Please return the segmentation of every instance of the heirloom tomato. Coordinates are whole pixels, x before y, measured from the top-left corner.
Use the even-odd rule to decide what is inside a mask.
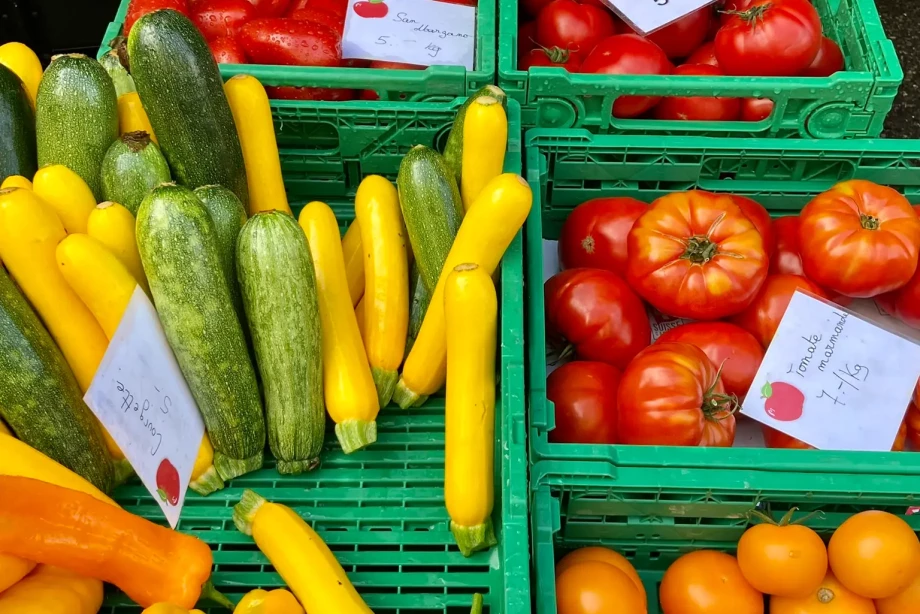
[[[920,605],[920,575],[918,575],[911,585],[905,590],[892,597],[878,600],[875,603],[877,614],[904,614],[908,612],[916,611],[918,605]]]
[[[844,57],[840,48],[834,40],[823,36],[821,46],[817,55],[809,67],[803,72],[801,76],[821,77],[826,77],[845,69],[845,62]]]
[[[771,258],[770,269],[771,274],[777,273],[804,276],[804,271],[799,249],[799,218],[795,216],[787,216],[773,220],[772,228],[774,237],[774,251]]]
[[[669,194],[655,201],[635,223],[628,237],[627,279],[638,293],[661,312],[672,316],[700,320],[715,320],[736,314],[748,306],[757,294],[767,274],[769,264],[761,235],[730,196],[712,194],[701,190]]]
[[[743,196],[733,195],[732,198],[745,215],[754,225],[757,230],[761,235],[764,244],[764,248],[768,258],[772,255],[775,245],[775,238],[773,232],[773,223],[770,215],[766,208],[756,201],[748,197]]]
[[[789,518],[784,518],[780,523],[766,522],[754,526],[745,531],[738,543],[737,558],[742,573],[751,586],[761,592],[772,596],[793,597],[807,596],[817,590],[828,572],[828,557],[826,547],[820,536],[813,530],[807,527],[789,523]]]
[[[735,432],[737,400],[725,393],[718,369],[700,348],[686,343],[664,343],[653,345],[636,356],[623,372],[618,393],[618,438],[623,444],[729,447],[733,444]]]
[[[765,447],[773,449],[801,449],[814,450],[814,447],[804,442],[782,432],[763,424],[761,425]]]
[[[545,282],[544,290],[547,334],[547,341],[550,346],[565,351],[566,344],[570,344],[580,359],[605,362],[623,370],[633,357],[651,343],[651,328],[644,304],[623,279],[609,271],[594,269],[571,269],[559,273]]]
[[[715,56],[715,48],[713,42],[707,42],[694,51],[686,60],[686,64],[703,64],[718,67],[718,62]]]
[[[556,443],[586,443],[609,444],[617,443],[616,432],[617,392],[621,373],[617,368],[605,363],[586,361],[575,361],[563,365],[550,374],[547,380],[547,398],[555,404],[555,429],[549,432],[549,441]]]
[[[799,245],[805,274],[812,281],[834,292],[856,298],[869,298],[898,289],[908,283],[916,271],[920,244],[920,221],[906,199],[894,189],[862,180],[851,180],[839,184],[809,202],[800,214]]]
[[[678,326],[667,331],[656,340],[656,344],[676,342],[688,343],[701,349],[716,367],[721,369],[721,380],[726,393],[737,396],[739,400],[743,400],[749,389],[764,357],[764,351],[759,342],[752,334],[736,325],[725,322],[695,322]]]
[[[585,202],[574,209],[563,224],[558,245],[560,260],[564,268],[577,268],[581,267],[605,269],[624,276],[626,271],[627,253],[627,237],[634,223],[648,208],[646,204],[631,198],[599,198]]]
[[[827,298],[826,293],[818,286],[803,276],[785,275],[769,275],[759,293],[747,309],[733,317],[731,321],[752,334],[766,349],[770,344],[794,294],[797,289],[805,290],[822,298]]]
[[[548,48],[554,47],[584,54],[589,53],[599,41],[616,33],[614,21],[610,11],[596,6],[580,4],[574,0],[554,0],[541,10],[537,18],[537,43]]]
[[[556,610],[558,614],[609,614],[615,612],[619,614],[646,614],[647,608],[646,603],[628,575],[619,568],[601,561],[589,560],[569,566],[556,576]]]
[[[712,121],[736,121],[740,118],[741,103],[742,99],[710,96],[664,96],[654,110],[655,118],[663,120]],[[724,74],[718,67],[704,64],[686,64],[677,67],[672,74],[676,76],[720,76]]]
[[[836,529],[828,545],[829,562],[832,572],[843,585],[858,595],[871,599],[884,599],[892,597],[909,587],[920,573],[920,543],[916,534],[908,523],[899,517],[884,511],[870,510],[852,516]]]
[[[920,410],[916,404],[916,397],[909,407],[905,419],[905,423],[907,427],[907,439],[912,447],[916,451],[920,451]]]
[[[708,550],[699,550],[682,556],[673,563],[665,573],[660,586],[660,599],[661,611],[668,614],[764,614],[763,596],[746,581],[734,556],[725,553]]]
[[[818,13],[809,0],[755,0],[750,2],[741,10],[734,12],[724,23],[715,38],[715,53],[720,66],[727,75],[769,76],[797,76],[810,66],[819,52],[822,41],[822,24]]]
[[[707,5],[688,14],[674,22],[648,35],[647,38],[661,48],[669,58],[674,59],[686,58],[703,43],[708,35],[711,21],[713,16],[712,7]]]
[[[832,573],[828,572],[817,590],[806,596],[800,597],[771,597],[769,614],[876,614],[876,610],[871,600],[855,594],[837,580]]]
[[[878,296],[874,300],[887,312],[912,328],[920,329],[920,266],[917,271],[907,284],[896,290]]]
[[[588,561],[599,561],[615,567],[627,575],[632,581],[644,601],[646,597],[646,592],[640,577],[631,563],[624,557],[615,551],[605,547],[584,547],[569,553],[556,564],[555,571],[557,576],[573,565]]]

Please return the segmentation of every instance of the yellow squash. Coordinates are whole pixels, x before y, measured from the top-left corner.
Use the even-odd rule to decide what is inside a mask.
[[[203,614],[203,611],[197,609],[189,610],[185,608],[168,603],[157,603],[145,609],[141,614]]]
[[[291,509],[285,506],[269,502],[254,492],[247,489],[233,511],[234,522],[239,530],[253,537],[258,547],[269,560],[309,614],[373,614],[353,586],[342,568],[329,548],[309,525]]]
[[[20,582],[0,595],[0,614],[96,614],[102,606],[103,596],[103,583],[99,580],[83,577],[63,569],[44,565],[40,565],[28,576]]]
[[[468,557],[475,551],[488,548],[496,543],[491,516],[494,501],[493,486],[495,389],[495,361],[497,338],[497,299],[494,284],[489,273],[475,264],[461,264],[448,274],[444,291],[447,365],[445,413],[445,503],[451,519],[450,528],[463,555]]]
[[[397,191],[391,182],[379,175],[370,175],[361,182],[356,195],[355,206],[356,217],[360,227],[365,262],[364,327],[362,334],[381,409],[389,403],[398,379],[398,370],[403,360],[408,327],[409,309],[409,271],[405,236]]]
[[[349,226],[342,240],[342,245],[349,291],[353,306],[357,306],[365,291],[364,251],[363,251],[361,230],[358,221],[354,220]]]
[[[315,268],[321,322],[324,381],[324,394],[327,410],[336,424],[335,432],[344,451],[349,454],[376,441],[377,435],[376,417],[379,410],[379,404],[369,364],[347,287],[344,260],[337,222],[331,208],[323,202],[312,202],[305,206],[300,215],[299,222],[307,238]]]
[[[249,210],[250,216],[262,211],[279,210],[291,214],[282,178],[280,161],[269,99],[262,84],[251,75],[237,75],[226,81],[224,88],[238,132],[246,169],[250,197]]]
[[[1,593],[17,583],[34,569],[36,564],[30,561],[8,554],[0,553],[0,593]]]
[[[508,138],[508,124],[506,112],[498,100],[490,96],[483,96],[476,99],[469,105],[464,119],[461,187],[461,195],[465,210],[469,210],[487,184],[502,173]]]
[[[365,304],[363,296],[355,308],[355,314],[362,340],[366,340],[365,315]]]
[[[138,93],[136,91],[123,94],[118,98],[117,107],[119,126],[119,134],[124,135],[133,132],[142,131],[147,132],[154,143],[158,142],[155,135],[146,112],[143,107]]]
[[[459,264],[476,264],[490,275],[495,271],[504,253],[526,219],[532,204],[532,194],[528,185],[519,175],[503,174],[492,180],[484,189],[465,217],[449,253],[417,338],[406,360],[393,399],[404,409],[418,404],[439,390],[446,380],[446,326],[444,316],[444,288],[448,274]]]
[[[10,175],[0,185],[0,189],[15,188],[22,188],[31,190],[33,186],[31,181],[27,178],[20,175]]]
[[[105,202],[96,206],[90,214],[87,225],[87,234],[101,243],[119,259],[142,287],[146,293],[150,293],[146,277],[138,251],[135,232],[136,222],[135,218],[129,210],[118,203],[110,202]]]
[[[224,482],[220,477],[214,465],[214,450],[207,433],[205,433],[201,442],[192,472],[189,485],[192,490],[201,495],[205,496],[224,488]]]
[[[304,610],[292,593],[284,589],[279,589],[268,591],[257,589],[246,594],[235,608],[233,614],[304,614]]]
[[[0,63],[8,68],[20,78],[24,85],[34,109],[39,84],[43,74],[43,69],[40,61],[36,54],[27,46],[18,42],[10,42],[0,46]]]
[[[89,216],[97,204],[93,193],[80,176],[65,166],[61,165],[50,165],[38,170],[33,180],[33,191],[55,210],[68,233],[85,233]]]

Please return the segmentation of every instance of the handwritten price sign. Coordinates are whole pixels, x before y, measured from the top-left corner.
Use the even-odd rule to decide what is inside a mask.
[[[920,345],[881,327],[853,312],[798,291],[794,295],[743,404],[742,413],[820,449],[886,451],[891,449],[920,375]]]
[[[715,0],[604,0],[605,3],[617,13],[635,29],[640,32],[646,34],[653,32],[681,18],[690,13],[715,2]]]

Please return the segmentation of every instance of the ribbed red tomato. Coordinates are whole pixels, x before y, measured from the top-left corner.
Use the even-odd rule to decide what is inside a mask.
[[[799,242],[804,271],[809,279],[833,292],[856,298],[869,298],[898,289],[908,283],[916,271],[920,246],[920,221],[903,195],[891,188],[862,180],[851,180],[839,184],[813,199],[800,214]]]
[[[742,99],[706,96],[674,96],[662,98],[654,110],[656,119],[669,120],[708,121],[737,121],[740,116]],[[676,76],[682,75],[689,76],[723,76],[724,74],[718,67],[705,64],[686,64],[677,67],[672,74]]]
[[[651,343],[651,329],[644,304],[624,280],[613,272],[595,269],[570,269],[553,276],[544,284],[547,338],[548,345],[560,350],[570,343],[579,359],[610,363],[622,370],[633,357]]]
[[[627,258],[627,237],[635,221],[649,208],[646,204],[631,198],[614,197],[593,199],[582,204],[575,208],[563,224],[558,245],[560,260],[564,268],[597,268],[615,272],[625,277]]]
[[[775,239],[773,233],[773,223],[770,215],[766,208],[756,201],[748,197],[733,194],[732,198],[746,216],[754,225],[757,230],[761,235],[764,244],[764,248],[768,258],[772,255],[775,245]]]
[[[727,322],[695,322],[681,325],[667,331],[656,340],[656,344],[678,342],[691,344],[701,349],[721,372],[721,379],[726,393],[737,396],[743,402],[764,357],[764,351],[760,343],[752,334],[738,326]]]
[[[635,223],[628,238],[627,280],[639,294],[660,311],[668,315],[698,320],[714,320],[734,315],[747,307],[755,297],[767,275],[769,262],[764,249],[762,236],[730,196],[697,190],[670,194],[655,201]]]
[[[548,48],[556,47],[584,54],[589,53],[599,41],[615,33],[614,21],[609,10],[590,5],[580,4],[574,0],[553,0],[541,10],[537,18],[537,43]]]
[[[547,378],[547,398],[555,404],[555,428],[549,434],[549,441],[556,443],[583,443],[612,444],[617,443],[616,429],[617,417],[617,394],[621,373],[616,367],[602,362],[576,361],[562,365]]]
[[[646,37],[661,48],[669,58],[674,59],[686,58],[703,43],[708,35],[713,14],[711,6],[705,6],[688,14],[674,22],[650,34]]]
[[[618,393],[618,437],[623,444],[729,447],[733,444],[735,432],[735,402],[724,390],[717,368],[701,349],[687,343],[664,343],[653,345],[636,356],[623,372]]]
[[[763,434],[765,447],[777,449],[805,449],[812,450],[816,448],[798,439],[762,424],[761,426]]]
[[[768,276],[757,296],[747,309],[732,318],[732,322],[751,333],[766,349],[770,345],[795,291],[801,289],[823,298],[827,298],[826,293],[818,286],[805,277],[792,275],[779,274]]]
[[[828,37],[823,37],[819,52],[809,67],[804,70],[801,76],[822,77],[826,77],[845,69],[845,62],[843,54],[838,44]]]

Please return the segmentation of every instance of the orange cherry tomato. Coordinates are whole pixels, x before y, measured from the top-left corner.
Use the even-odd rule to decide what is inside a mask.
[[[700,550],[683,556],[673,563],[665,573],[660,586],[660,603],[663,614],[764,614],[764,596],[749,584],[743,575],[735,557],[716,551]]]
[[[910,586],[905,590],[892,597],[878,600],[875,603],[877,614],[905,614],[909,612],[920,612],[920,576],[917,576]]]
[[[742,536],[738,543],[737,558],[742,573],[751,586],[763,593],[775,596],[794,597],[808,596],[816,591],[827,574],[828,566],[827,550],[820,536],[808,527],[790,524],[780,525],[765,523],[750,527]]]
[[[818,589],[806,597],[771,597],[769,614],[876,614],[876,610],[871,600],[857,595],[841,584],[832,574],[828,573]],[[905,611],[898,614],[906,614]]]
[[[609,614],[613,612],[620,614],[646,614],[647,606],[629,576],[618,568],[601,561],[590,560],[571,565],[556,577],[556,586],[557,614]]]
[[[913,530],[904,520],[890,513],[874,510],[859,513],[849,518],[836,530],[829,543],[828,550],[830,566],[834,574],[845,587],[859,595],[871,599],[883,599],[891,597],[906,589],[920,573],[920,542]]]
[[[631,563],[624,557],[613,550],[603,547],[585,547],[570,553],[561,559],[556,565],[555,571],[557,577],[571,566],[587,561],[599,561],[613,566],[626,574],[633,582],[640,594],[644,603],[647,599],[645,588],[639,575]]]

